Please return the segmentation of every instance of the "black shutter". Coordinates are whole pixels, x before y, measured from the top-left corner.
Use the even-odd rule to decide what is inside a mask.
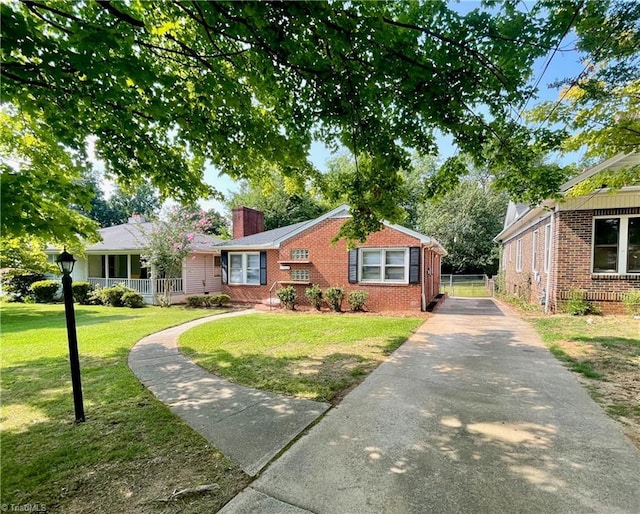
[[[412,247],[408,249],[410,253],[409,266],[409,284],[416,284],[420,282],[420,247]]]
[[[358,283],[358,250],[354,249],[349,251],[348,258],[348,283]]]
[[[265,251],[261,251],[260,254],[260,284],[262,285],[266,285],[267,283],[267,252]]]
[[[228,252],[226,251],[222,251],[221,254],[221,276],[222,284],[228,284]]]

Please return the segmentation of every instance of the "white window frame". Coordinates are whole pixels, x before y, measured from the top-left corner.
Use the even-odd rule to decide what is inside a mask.
[[[551,223],[545,225],[544,232],[544,272],[548,273],[550,269],[551,255]]]
[[[513,245],[513,241],[510,241],[508,244],[508,262],[512,262]]]
[[[590,252],[591,250],[591,265],[590,269],[592,274],[599,275],[639,275],[640,271],[628,271],[628,261],[629,219],[640,218],[640,215],[603,215],[601,216],[594,216],[592,220],[592,234]],[[595,228],[597,219],[620,219],[619,230],[617,271],[594,271],[595,261]]]
[[[520,238],[516,240],[516,272],[521,272],[522,270],[522,238]]]
[[[534,230],[532,236],[532,271],[537,273],[538,269],[537,249],[539,236],[539,230]]]
[[[364,283],[384,283],[405,284],[409,283],[409,248],[360,248],[358,258],[358,281]],[[385,279],[385,267],[399,267],[399,265],[386,265],[386,251],[393,252],[404,252],[404,257],[403,261],[404,277],[402,280],[390,279]],[[363,279],[364,253],[380,252],[380,279]]]
[[[228,252],[228,284],[233,285],[260,285],[260,252]],[[257,281],[253,281],[249,282],[247,278],[249,269],[248,266],[248,256],[252,256],[254,255],[258,255]],[[242,282],[233,281],[233,275],[232,270],[236,268],[232,268],[232,256],[241,256],[242,260],[242,268],[237,268],[242,270]]]

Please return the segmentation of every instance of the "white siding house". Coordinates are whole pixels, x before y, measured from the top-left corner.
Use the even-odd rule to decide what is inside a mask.
[[[192,253],[185,258],[180,276],[160,278],[154,275],[154,270],[146,269],[140,259],[146,246],[146,237],[154,228],[156,222],[146,222],[141,216],[134,216],[125,224],[105,228],[100,230],[102,241],[86,247],[86,256],[77,258],[73,273],[73,281],[86,281],[102,288],[122,283],[143,295],[145,303],[152,304],[157,303],[156,296],[165,291],[168,286],[172,290],[172,303],[183,303],[186,297],[191,295],[220,293],[221,289],[220,264],[220,251],[214,247],[223,240],[215,236],[197,234],[192,244]],[[47,253],[54,255],[61,251],[49,246]]]

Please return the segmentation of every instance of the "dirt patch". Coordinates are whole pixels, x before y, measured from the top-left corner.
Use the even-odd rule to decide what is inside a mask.
[[[114,512],[138,512],[142,513],[175,512],[187,513],[216,512],[236,494],[250,483],[251,479],[215,449],[204,447],[183,449],[151,458],[110,465],[97,466],[60,489],[58,501],[48,507],[49,511],[76,514],[91,512],[99,513]],[[212,490],[183,495],[176,499],[170,499],[173,493],[187,489],[210,484]]]

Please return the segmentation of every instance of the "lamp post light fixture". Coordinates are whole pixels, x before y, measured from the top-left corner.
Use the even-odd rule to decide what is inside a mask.
[[[73,303],[72,280],[71,275],[76,261],[73,256],[65,250],[57,257],[56,261],[62,273],[62,281],[68,339],[71,372],[74,406],[76,422],[85,422],[85,417],[83,403],[79,358],[76,330],[75,312]]]

